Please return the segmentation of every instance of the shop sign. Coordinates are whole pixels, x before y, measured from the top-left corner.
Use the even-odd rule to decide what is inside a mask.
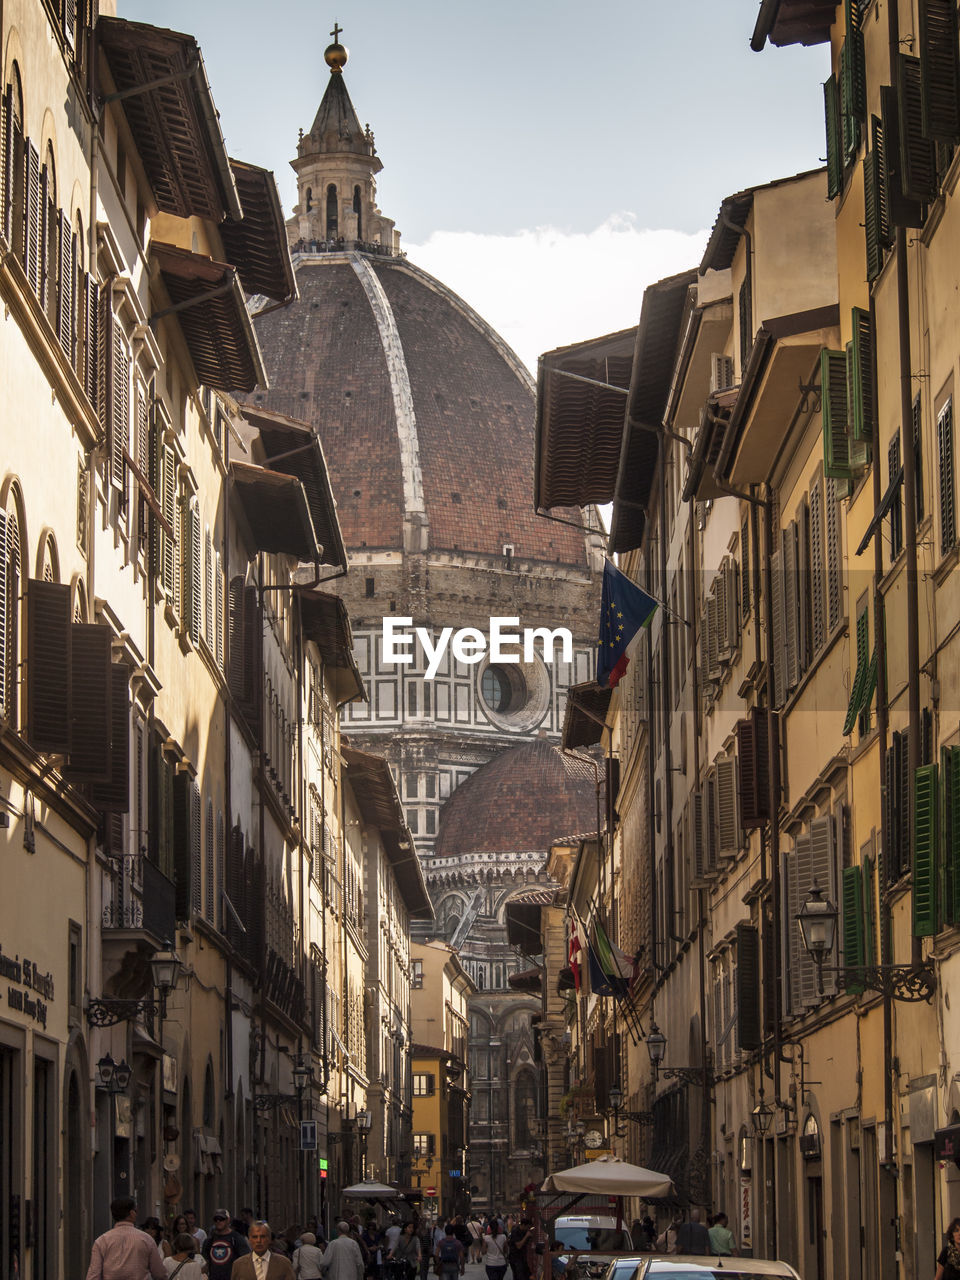
[[[178,1060],[170,1054],[164,1053],[162,1061],[162,1072],[163,1088],[166,1093],[176,1094],[178,1089]]]
[[[0,947],[0,977],[9,983],[6,996],[7,1005],[12,1009],[25,1015],[46,1029],[48,1013],[48,1002],[53,1002],[55,991],[52,973],[41,973],[34,962],[25,957],[22,961],[4,954]]]
[[[739,1238],[741,1249],[752,1248],[752,1179],[748,1176],[741,1176],[740,1183],[739,1206]]]

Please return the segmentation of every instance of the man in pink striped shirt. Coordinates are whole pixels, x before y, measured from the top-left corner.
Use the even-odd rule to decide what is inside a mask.
[[[114,1224],[113,1228],[102,1235],[94,1242],[86,1280],[149,1280],[167,1280],[161,1255],[154,1239],[135,1225],[136,1203],[131,1197],[121,1197],[111,1201],[111,1213]]]

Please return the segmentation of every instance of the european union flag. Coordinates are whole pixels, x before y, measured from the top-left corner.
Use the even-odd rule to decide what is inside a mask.
[[[657,602],[618,570],[610,561],[605,561],[603,578],[601,613],[598,643],[596,681],[599,686],[614,688],[625,673],[629,660],[626,655],[626,649],[640,628],[646,625],[657,607]]]

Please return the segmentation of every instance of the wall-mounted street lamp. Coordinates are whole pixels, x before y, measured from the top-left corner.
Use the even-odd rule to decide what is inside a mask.
[[[884,994],[887,998],[905,1001],[931,1001],[937,986],[933,968],[927,964],[915,965],[880,964],[830,968],[837,974],[840,985],[846,987],[860,987]],[[824,895],[824,891],[815,880],[796,917],[805,949],[816,965],[819,995],[824,995],[823,974],[825,963],[835,947],[839,913],[836,906]]]
[[[654,1071],[654,1078],[677,1079],[684,1083],[698,1085],[708,1090],[715,1081],[709,1066],[662,1067],[661,1065],[665,1057],[667,1040],[654,1021],[646,1038],[648,1052]]]
[[[774,1106],[766,1102],[761,1092],[759,1103],[751,1110],[751,1118],[756,1136],[763,1137],[769,1131],[775,1112]]]
[[[97,1073],[96,1088],[111,1094],[119,1094],[125,1092],[129,1084],[132,1073],[132,1069],[123,1058],[118,1065],[108,1051],[97,1063]]]
[[[176,987],[184,965],[168,940],[163,945],[163,950],[155,953],[149,962],[153,986],[159,998],[147,997],[140,999],[98,998],[88,1000],[87,1017],[91,1026],[107,1027],[145,1016],[158,1016],[161,1024],[166,1015],[166,1000]]]
[[[609,1089],[608,1096],[610,1107],[612,1111],[614,1124],[613,1135],[619,1138],[626,1137],[627,1129],[620,1126],[620,1119],[632,1122],[639,1125],[650,1125],[654,1123],[654,1116],[652,1112],[644,1111],[622,1111],[623,1099],[623,1093],[619,1086],[615,1085]]]

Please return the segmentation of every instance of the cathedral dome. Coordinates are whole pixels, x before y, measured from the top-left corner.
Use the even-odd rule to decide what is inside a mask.
[[[354,552],[410,550],[536,561],[587,570],[584,534],[536,515],[532,506],[534,449],[534,387],[529,374],[503,340],[452,291],[399,255],[369,247],[338,252],[312,252],[315,241],[296,260],[300,300],[255,321],[272,390],[255,397],[262,406],[312,423],[323,443],[346,545]]]
[[[566,754],[540,737],[504,751],[481,767],[459,786],[441,811],[439,832],[434,853],[435,857],[450,857],[479,852],[545,851],[559,837],[597,830],[597,803],[594,771],[586,761]]]

